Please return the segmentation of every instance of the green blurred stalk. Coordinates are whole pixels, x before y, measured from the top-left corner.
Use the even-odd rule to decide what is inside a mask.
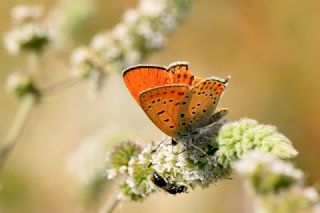
[[[17,143],[21,135],[29,117],[31,113],[31,111],[36,102],[36,98],[34,96],[30,95],[29,95],[22,100],[20,107],[11,127],[7,135],[1,148],[0,149],[0,176],[2,173],[2,171],[5,164],[8,158],[14,147]]]

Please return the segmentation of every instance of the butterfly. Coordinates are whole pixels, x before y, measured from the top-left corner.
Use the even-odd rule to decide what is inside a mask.
[[[175,62],[166,67],[154,65],[139,65],[127,68],[123,72],[123,79],[130,93],[152,122],[163,132],[167,135],[173,138],[181,138],[189,134],[194,130],[208,125],[216,121],[221,117],[224,117],[227,112],[225,109],[217,109],[220,98],[226,88],[229,77],[225,79],[214,77],[204,78],[193,75],[189,70],[188,62]]]

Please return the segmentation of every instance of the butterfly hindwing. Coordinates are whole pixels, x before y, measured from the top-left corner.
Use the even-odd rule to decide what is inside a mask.
[[[162,131],[169,136],[176,137],[181,128],[180,117],[181,112],[180,110],[182,101],[185,97],[188,91],[188,87],[184,85],[169,85],[165,86],[157,87],[145,91],[140,94],[139,97],[141,103],[141,107],[153,123]]]
[[[137,102],[140,106],[141,105],[139,99],[139,94],[144,91],[154,87],[166,85],[170,84],[171,80],[171,78],[166,68],[160,66],[146,65],[137,65],[139,66],[131,67],[123,71],[123,78],[127,87],[131,94]]]
[[[218,105],[221,96],[225,88],[227,81],[223,80],[214,77],[212,78],[208,78],[202,81],[189,90],[189,91],[182,103],[181,111],[184,111],[186,115],[180,119],[180,123],[181,122],[187,123],[187,128],[184,129],[184,131],[189,131],[190,129],[194,129],[206,125],[209,121],[210,115],[215,111]]]

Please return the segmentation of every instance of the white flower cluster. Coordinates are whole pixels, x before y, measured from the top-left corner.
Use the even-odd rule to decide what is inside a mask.
[[[83,79],[87,79],[88,81],[88,95],[93,98],[95,98],[100,88],[102,87],[107,73],[103,63],[99,57],[91,49],[84,47],[82,47],[77,49],[72,53],[71,60],[73,64],[72,68],[71,73],[70,73],[72,77]]]
[[[36,86],[35,87],[34,81],[31,75],[28,73],[20,71],[18,71],[9,75],[9,76],[6,83],[6,88],[10,94],[11,93],[12,93],[19,97],[23,97],[27,95],[32,95],[35,97],[39,98],[40,94],[40,92]]]
[[[20,24],[22,23],[35,21],[42,17],[43,13],[43,8],[40,6],[33,6],[19,5],[15,7],[14,7],[11,12],[11,15],[14,21]]]
[[[96,72],[103,73],[104,71],[103,64],[99,57],[92,51],[88,48],[84,47],[80,47],[75,50],[71,56],[71,60],[73,64],[74,65],[72,70],[71,75],[78,78],[88,78],[92,72]]]
[[[105,158],[105,144],[103,141],[95,139],[87,139],[78,146],[70,156],[68,160],[67,167],[70,173],[79,184],[81,186],[87,187],[105,178],[104,176],[106,167]]]
[[[263,169],[266,174],[270,173],[271,174],[283,175],[286,176],[291,177],[298,182],[301,183],[303,182],[304,178],[303,172],[300,170],[295,168],[291,163],[281,160],[275,156],[269,153],[254,150],[248,153],[242,158],[235,162],[234,161],[233,167],[238,173],[247,176],[253,175],[259,169],[263,168]]]
[[[17,54],[23,51],[41,51],[46,44],[51,40],[51,34],[47,26],[39,20],[42,14],[42,8],[38,6],[32,7],[23,6],[20,6],[13,8],[12,13],[13,18],[17,23],[12,29],[5,34],[4,39],[4,43],[9,53],[13,54]]]
[[[127,67],[141,62],[150,53],[163,47],[166,41],[165,36],[176,28],[177,24],[182,21],[185,16],[191,1],[192,0],[180,0],[176,1],[164,0],[140,0],[137,7],[134,9],[130,9],[124,14],[122,22],[118,24],[109,32],[97,34],[92,40],[90,47],[98,55],[108,68],[108,70],[114,70],[118,72]]]
[[[4,38],[5,45],[10,54],[17,54],[24,50],[38,50],[42,49],[43,44],[48,42],[50,38],[50,34],[48,30],[45,26],[32,23],[28,23],[13,29],[6,34]]]

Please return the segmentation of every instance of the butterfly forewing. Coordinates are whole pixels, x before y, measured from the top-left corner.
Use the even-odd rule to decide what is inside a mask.
[[[127,87],[131,94],[140,106],[139,95],[140,93],[148,89],[160,86],[171,84],[171,78],[166,68],[158,66],[146,65],[141,65],[133,67],[126,69],[123,73],[123,78]]]
[[[187,123],[187,128],[184,128],[184,131],[197,128],[207,123],[210,116],[216,109],[218,105],[221,96],[224,90],[227,82],[216,78],[208,78],[199,83],[191,89],[189,91],[182,103],[181,111],[185,112],[185,116],[179,120],[182,123]]]
[[[147,115],[154,124],[162,131],[169,136],[176,137],[178,133],[181,129],[180,117],[181,112],[180,110],[182,101],[185,97],[188,91],[188,87],[184,85],[169,85],[167,86],[157,87],[143,92],[139,95],[142,108]]]
[[[175,62],[168,66],[168,71],[171,75],[171,78],[172,84],[180,84],[189,86],[193,86],[203,79],[204,78],[197,77],[195,76],[189,71],[188,64],[187,62]]]

